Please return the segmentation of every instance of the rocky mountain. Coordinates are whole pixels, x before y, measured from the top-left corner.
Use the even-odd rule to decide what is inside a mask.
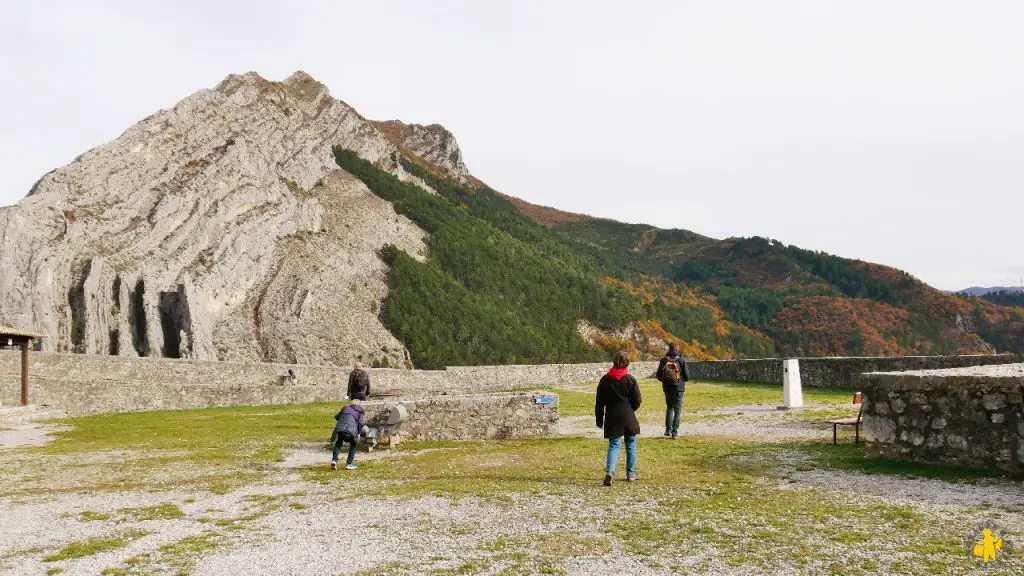
[[[0,209],[0,323],[30,327],[47,334],[46,349],[87,353],[343,364],[358,356],[400,364],[408,358],[406,348],[381,324],[376,310],[387,294],[386,267],[376,254],[385,242],[424,258],[424,232],[336,165],[330,148],[341,143],[403,178],[411,178],[394,159],[398,149],[380,130],[301,71],[282,82],[270,82],[253,73],[228,77],[214,89],[201,91],[133,126],[115,141],[84,153],[69,164],[44,176],[18,205]]]
[[[724,358],[786,354],[866,354],[967,353],[1024,348],[1024,309],[939,292],[897,270],[785,246],[760,238],[716,240],[686,231],[620,223],[539,206],[493,191],[468,171],[454,136],[442,126],[369,121],[300,71],[280,83],[253,74],[234,76],[130,127],[122,136],[45,175],[18,205],[0,209],[0,322],[45,333],[44,349],[70,352],[251,361],[346,364],[358,358],[374,365],[440,367],[445,365],[596,360],[622,348],[639,358],[658,354],[668,340],[679,342],[691,358]]]

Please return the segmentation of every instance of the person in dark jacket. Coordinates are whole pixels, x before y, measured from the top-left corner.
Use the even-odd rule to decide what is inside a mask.
[[[629,360],[625,353],[620,352],[615,355],[612,367],[606,375],[601,378],[597,388],[595,412],[596,416],[596,426],[604,428],[604,435],[609,441],[604,486],[610,486],[615,473],[620,450],[625,437],[627,468],[627,479],[631,482],[637,479],[636,469],[637,461],[637,437],[641,431],[635,412],[641,406],[641,396],[638,383],[634,377],[628,373]]]
[[[664,436],[677,440],[686,382],[689,378],[688,370],[685,359],[679,352],[676,343],[670,343],[666,356],[661,359],[656,374],[657,379],[662,382],[666,405],[665,430]]]
[[[357,467],[354,462],[359,438],[365,425],[365,412],[360,402],[366,398],[358,393],[350,404],[337,413],[335,417],[336,423],[334,434],[336,438],[334,446],[331,464],[331,469],[336,471],[340,454],[344,443],[349,442],[349,450],[345,468],[354,471]]]
[[[347,394],[350,399],[355,399],[357,395],[362,395],[364,400],[370,396],[370,381],[368,373],[364,370],[361,362],[356,362],[352,371],[349,377]]]

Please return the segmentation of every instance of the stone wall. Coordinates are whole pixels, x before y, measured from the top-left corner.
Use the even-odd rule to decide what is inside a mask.
[[[32,353],[30,357],[30,398],[33,404],[47,405],[75,414],[161,409],[171,409],[248,404],[254,405],[333,401],[344,399],[349,369],[330,366],[243,363],[78,354]],[[458,394],[593,384],[609,369],[609,363],[453,367],[443,370],[370,369],[373,391],[405,395]],[[857,358],[809,358],[800,360],[801,375],[804,386],[857,387],[861,373],[1019,362],[1020,356],[959,356],[949,357]],[[698,380],[781,383],[781,359],[690,362],[691,375]],[[20,402],[20,354],[0,350],[0,402],[8,405]],[[630,371],[639,378],[652,377],[658,362],[634,362]],[[289,368],[298,376],[294,384],[283,379]]]
[[[31,353],[30,358],[30,399],[32,403],[61,409],[72,415],[159,409],[178,409],[238,405],[262,405],[336,401],[344,400],[349,369],[339,367],[183,360],[75,354]],[[481,367],[454,367],[444,370],[369,369],[373,391],[410,395],[454,394],[573,385],[597,381],[608,369],[609,363]],[[20,402],[20,355],[15,352],[0,352],[0,402],[8,406]],[[654,373],[656,362],[638,362],[631,367],[634,374],[646,377]],[[283,378],[289,368],[298,376],[294,384]]]
[[[688,362],[688,370],[692,379],[706,381],[717,381],[782,384],[782,360],[775,358],[769,359],[702,361]]]
[[[1015,365],[898,373],[872,373],[862,376],[861,387],[864,393],[864,433],[870,456],[930,463],[954,464],[991,468],[1017,473],[1024,472],[1024,363]]]
[[[448,396],[434,396],[399,402],[407,411],[408,417],[397,430],[402,441],[412,440],[431,441],[510,439],[557,436],[559,416],[557,396],[543,391],[510,394]],[[377,426],[385,424],[391,409],[396,402],[365,402],[368,425]],[[555,402],[538,404],[537,399],[543,396],[553,396]]]
[[[870,372],[891,372],[953,368],[1018,363],[1024,359],[1021,355],[1002,355],[934,356],[880,357],[845,357],[799,358],[800,373],[803,386],[857,388],[860,384],[860,375]],[[782,383],[782,361],[778,359],[758,359],[754,360],[710,361],[688,363],[692,376],[699,380],[745,382]]]

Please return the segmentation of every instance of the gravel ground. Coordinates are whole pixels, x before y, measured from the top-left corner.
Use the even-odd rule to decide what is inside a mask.
[[[29,423],[30,424],[23,424],[13,425],[0,430],[0,450],[7,449],[41,445],[45,444],[51,440],[53,433],[67,428],[66,426]]]
[[[808,440],[831,440],[831,427],[823,422],[818,423],[802,421],[796,418],[798,411],[787,411],[765,406],[743,406],[685,413],[680,425],[680,436],[737,437],[765,443],[778,443]],[[594,417],[590,416],[561,417],[559,424],[560,433],[564,435],[583,435],[599,439],[604,433],[594,425]],[[663,425],[641,420],[641,435],[645,437],[661,437],[664,431]],[[807,408],[835,409],[831,406],[812,407]]]
[[[529,563],[542,560],[532,545],[550,534],[598,541],[612,548],[555,556],[555,565],[569,575],[633,574],[658,576],[676,573],[689,565],[706,574],[765,574],[757,566],[727,566],[721,552],[712,548],[666,550],[678,567],[655,568],[608,537],[609,524],[628,517],[648,517],[658,512],[656,502],[629,501],[610,506],[593,497],[593,486],[577,486],[562,494],[510,494],[511,504],[471,498],[451,499],[431,496],[410,500],[364,496],[367,490],[380,485],[353,472],[338,471],[340,481],[327,486],[303,479],[298,468],[327,465],[329,454],[322,442],[292,446],[283,461],[268,470],[266,480],[220,495],[204,490],[61,492],[75,485],[77,474],[61,474],[71,464],[100,468],[154,455],[130,451],[110,451],[72,457],[46,457],[18,451],[0,451],[0,482],[16,478],[38,488],[38,495],[0,498],[0,574],[46,574],[48,569],[59,568],[67,575],[94,575],[134,560],[141,573],[176,574],[185,567],[192,575],[251,574],[344,574],[412,563],[407,569],[418,574],[431,570],[494,575],[506,568],[521,570],[494,543],[507,538],[511,551],[523,550]],[[830,498],[846,499],[851,495],[897,505],[909,505],[933,518],[953,521],[994,516],[1004,525],[1024,526],[1024,486],[1018,482],[987,480],[967,484],[813,468],[814,459],[803,451],[783,447],[734,457],[735,461],[768,466],[782,477],[763,477],[764,484],[791,490],[820,490]],[[767,443],[806,439],[831,440],[831,429],[820,423],[799,421],[798,414],[757,405],[686,414],[682,435],[730,436]],[[147,531],[124,547],[75,559],[47,563],[41,560],[72,542],[123,534],[130,529]],[[182,515],[176,518],[139,520],[124,510],[162,504],[177,506]],[[601,437],[591,416],[562,418],[562,433]],[[182,555],[170,552],[168,547],[203,538],[213,529],[218,535],[210,548]],[[359,454],[358,461],[405,457],[434,451],[385,450]],[[57,472],[39,477],[16,469],[44,466]],[[644,423],[643,435],[660,437],[661,425]],[[820,572],[816,569],[771,569],[771,574]],[[755,537],[740,530],[739,540]],[[479,465],[502,465],[500,460]]]
[[[836,470],[813,470],[809,471],[793,471],[788,474],[790,482],[797,485],[830,488],[841,486],[843,490],[862,496],[874,498],[897,505],[912,504],[917,508],[928,507],[933,511],[945,515],[967,509],[983,509],[998,508],[1001,515],[1012,517],[1013,521],[1006,523],[1024,527],[1024,483],[1005,480],[978,480],[971,484],[950,482],[925,478],[912,478]]]

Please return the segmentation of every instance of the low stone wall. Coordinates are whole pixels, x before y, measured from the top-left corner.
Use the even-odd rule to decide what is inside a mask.
[[[879,357],[845,357],[799,358],[800,373],[803,386],[857,388],[860,384],[860,375],[870,372],[893,372],[953,368],[1017,363],[1024,360],[1022,355],[1001,355],[933,356]],[[770,383],[782,384],[782,359],[757,359],[756,360],[706,361],[689,363],[691,374],[697,380]]]
[[[239,405],[262,405],[340,401],[345,398],[349,368],[261,363],[241,363],[35,352],[30,354],[30,399],[33,404],[52,406],[73,415],[160,409],[179,409]],[[608,363],[588,364],[519,365],[487,367],[454,367],[444,370],[369,369],[373,391],[410,395],[459,394],[529,388],[555,387],[595,382],[610,368]],[[0,351],[0,403],[12,405],[20,402],[20,353]],[[645,377],[653,375],[657,362],[638,362],[631,366],[634,373]],[[283,378],[290,368],[298,379],[292,384]]]
[[[870,373],[862,376],[861,387],[864,393],[864,433],[870,456],[930,463],[954,464],[990,468],[1017,473],[1024,472],[1024,363],[1015,365],[898,373]]]
[[[704,381],[720,381],[754,383],[763,383],[782,384],[782,360],[777,358],[768,359],[705,361],[687,362],[688,371],[692,379]]]
[[[557,436],[559,415],[557,395],[545,392],[528,393],[454,396],[435,396],[399,402],[406,408],[408,416],[396,431],[403,441],[411,440],[430,441],[511,439]],[[367,412],[367,421],[371,427],[385,424],[395,402],[364,402]],[[537,403],[537,399],[545,396],[554,398],[554,403]]]
[[[32,403],[48,405],[75,414],[252,404],[257,405],[343,400],[349,368],[261,363],[244,363],[31,352],[30,357],[30,398]],[[534,388],[551,388],[597,382],[609,367],[609,363],[453,367],[443,370],[370,369],[373,391],[387,391],[402,395],[460,394]],[[1020,362],[1020,356],[957,356],[949,357],[859,358],[800,358],[801,375],[804,386],[857,387],[861,373]],[[781,359],[694,362],[689,364],[692,376],[697,380],[782,383]],[[0,402],[8,405],[20,402],[20,354],[0,350]],[[658,362],[634,362],[630,371],[639,378],[652,377]],[[289,368],[298,376],[294,384],[283,379]]]

